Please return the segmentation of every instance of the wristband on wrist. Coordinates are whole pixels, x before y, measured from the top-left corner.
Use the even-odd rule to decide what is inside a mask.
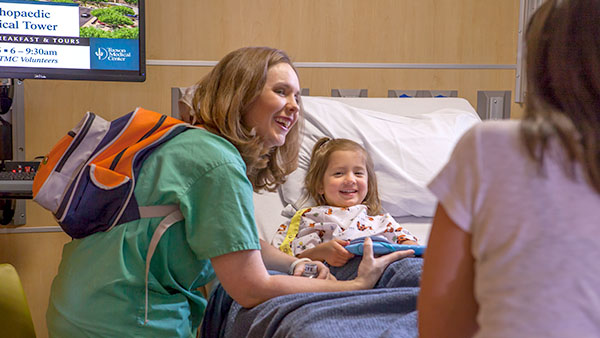
[[[297,265],[298,264],[302,262],[309,262],[312,260],[308,258],[301,258],[296,260],[292,263],[290,265],[288,273],[289,275],[293,275],[294,273],[295,268]]]

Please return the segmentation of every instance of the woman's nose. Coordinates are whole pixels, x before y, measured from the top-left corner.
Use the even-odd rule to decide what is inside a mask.
[[[292,97],[289,97],[286,104],[286,108],[289,114],[294,114],[298,112],[299,110],[299,105],[297,101],[295,96],[290,96]]]

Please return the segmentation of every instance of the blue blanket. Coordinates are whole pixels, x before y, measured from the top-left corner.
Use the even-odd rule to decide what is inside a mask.
[[[328,293],[305,293],[282,296],[274,298],[250,309],[244,308],[232,300],[220,286],[211,295],[202,326],[202,337],[343,337],[418,337],[417,322],[416,301],[419,290],[418,286],[423,262],[420,258],[407,258],[389,265],[373,290],[368,290]],[[331,268],[332,273],[340,280],[352,279],[355,275],[361,257],[357,257],[341,268]]]

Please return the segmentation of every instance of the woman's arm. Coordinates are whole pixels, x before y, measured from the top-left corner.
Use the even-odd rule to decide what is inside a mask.
[[[388,265],[397,260],[415,254],[412,250],[397,252],[377,258],[373,257],[372,243],[370,239],[365,240],[363,261],[359,267],[357,276],[354,280],[343,281],[319,279],[282,275],[269,275],[258,250],[248,250],[234,252],[211,258],[212,265],[221,284],[231,297],[244,307],[252,307],[274,297],[287,294],[306,292],[327,292],[357,290],[372,288]],[[272,256],[266,259],[272,263]]]
[[[431,337],[469,337],[475,334],[478,329],[476,318],[478,307],[474,297],[474,259],[471,253],[471,235],[463,231],[449,218],[443,207],[439,203],[435,216],[425,256],[420,294],[418,298],[419,328],[420,337],[424,338]]]
[[[265,266],[269,270],[274,270],[286,273],[288,273],[291,265],[294,261],[299,259],[284,253],[272,245],[261,239],[260,238],[261,250],[261,256]],[[329,273],[329,268],[319,261],[313,261],[312,263],[317,265],[318,271],[318,276],[315,278],[322,279],[335,279],[335,277]],[[308,262],[301,262],[295,266],[294,275],[301,276],[304,266]]]

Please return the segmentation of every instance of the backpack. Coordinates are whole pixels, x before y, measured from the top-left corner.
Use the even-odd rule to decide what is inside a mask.
[[[82,238],[100,231],[108,231],[120,224],[147,217],[164,217],[152,236],[146,258],[146,310],[145,319],[147,323],[148,291],[148,279],[150,260],[163,233],[173,224],[184,219],[177,205],[139,206],[134,195],[136,177],[144,161],[157,147],[184,131],[196,127],[174,118],[141,108],[111,121],[107,121],[91,112],[87,112],[82,120],[57,143],[44,158],[39,167],[33,183],[33,200],[52,213],[64,231],[74,238]]]

